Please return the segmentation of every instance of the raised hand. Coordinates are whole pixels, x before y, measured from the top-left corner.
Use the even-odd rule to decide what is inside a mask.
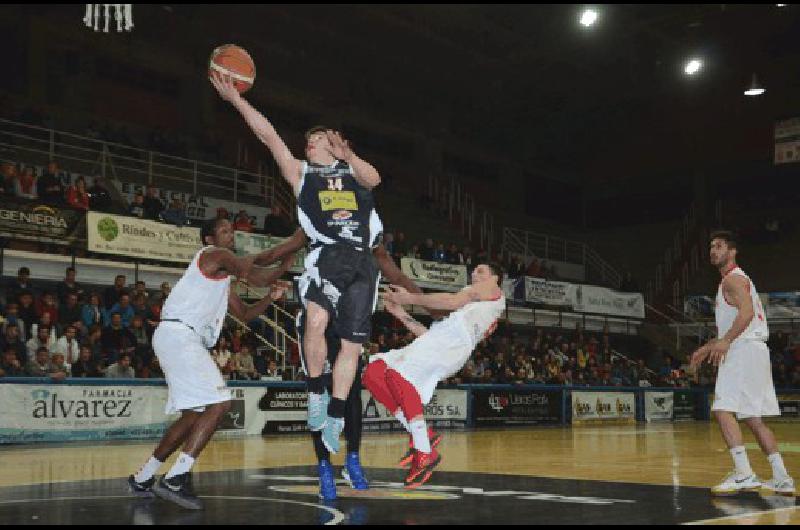
[[[233,79],[229,76],[224,76],[214,70],[209,78],[210,81],[224,101],[232,102],[241,97],[233,82]]]
[[[347,161],[353,154],[348,142],[343,138],[340,132],[331,130],[326,131],[327,138],[331,147],[326,150],[335,158],[339,160]]]

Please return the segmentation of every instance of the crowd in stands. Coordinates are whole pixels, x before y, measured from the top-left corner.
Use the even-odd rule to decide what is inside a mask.
[[[161,308],[170,291],[170,285],[164,282],[156,292],[149,291],[142,280],[128,286],[126,275],[117,276],[113,285],[100,289],[93,289],[76,282],[76,270],[68,267],[63,281],[46,287],[30,279],[30,269],[21,267],[16,278],[4,284],[0,290],[0,376],[13,377],[51,377],[55,379],[70,377],[143,378],[164,378],[152,348],[152,335],[160,321]],[[235,353],[230,368],[232,378],[256,378],[246,357],[249,352],[255,368],[265,375],[269,374],[270,363],[263,348],[256,350],[254,334],[227,328],[220,343],[229,340]]]

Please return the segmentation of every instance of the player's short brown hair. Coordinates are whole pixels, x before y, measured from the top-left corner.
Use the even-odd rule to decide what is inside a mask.
[[[498,284],[502,284],[504,276],[504,271],[502,267],[499,263],[495,262],[489,262],[485,264],[492,270],[492,273],[498,277]]]
[[[715,239],[719,239],[725,241],[728,247],[732,249],[738,249],[738,238],[733,231],[725,230],[719,230],[711,233],[709,241],[713,241]]]
[[[326,132],[332,128],[322,125],[315,125],[309,129],[305,132],[304,137],[307,141],[311,135],[322,132]]]

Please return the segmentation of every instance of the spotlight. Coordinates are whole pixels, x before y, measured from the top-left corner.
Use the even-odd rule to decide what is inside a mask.
[[[765,93],[766,89],[758,83],[757,77],[755,72],[752,77],[752,81],[750,85],[743,93],[747,96],[759,96]]]
[[[587,9],[582,12],[580,20],[580,24],[585,27],[589,27],[595,24],[599,16],[598,12],[592,9]]]
[[[684,71],[687,75],[694,75],[698,73],[702,69],[703,65],[702,61],[698,59],[691,59],[685,64]]]

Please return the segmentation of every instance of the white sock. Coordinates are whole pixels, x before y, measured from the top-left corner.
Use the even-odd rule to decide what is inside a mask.
[[[398,409],[395,415],[397,419],[409,433],[410,431],[409,424],[404,415],[401,409]]]
[[[414,448],[423,453],[430,453],[431,451],[430,441],[428,437],[428,429],[426,423],[423,418],[423,420],[412,421],[409,425],[409,432],[411,433],[413,440]]]
[[[746,450],[744,446],[738,446],[730,449],[730,453],[734,461],[736,470],[741,476],[750,477],[753,473],[747,455]]]
[[[141,469],[134,475],[134,480],[139,483],[143,483],[153,477],[163,463],[155,458],[154,456],[151,456]]]
[[[773,478],[780,479],[788,478],[789,476],[787,471],[785,467],[780,453],[776,453],[768,456],[768,460],[772,468],[773,474]]]
[[[169,471],[165,478],[168,479],[172,478],[175,476],[181,475],[190,471],[196,459],[185,453],[181,452],[176,462],[173,466]]]

